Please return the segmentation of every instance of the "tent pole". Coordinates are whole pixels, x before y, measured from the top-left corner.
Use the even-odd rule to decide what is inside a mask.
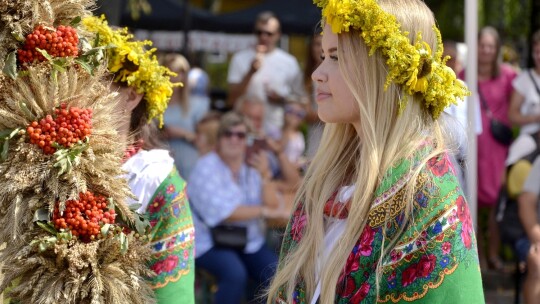
[[[476,122],[476,113],[478,104],[477,100],[478,96],[477,91],[477,44],[478,22],[478,5],[477,0],[465,0],[465,40],[467,47],[467,55],[465,75],[466,83],[472,95],[468,98],[467,106],[468,128],[467,176],[468,199],[471,217],[473,221],[474,226],[477,227],[477,161],[477,143],[476,124],[482,122]]]

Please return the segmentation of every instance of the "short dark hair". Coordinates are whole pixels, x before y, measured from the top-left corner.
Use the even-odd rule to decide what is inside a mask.
[[[278,31],[281,31],[281,23],[278,17],[271,11],[264,11],[258,14],[256,19],[255,26],[260,23],[265,24],[270,20],[272,19],[276,19],[278,23]]]

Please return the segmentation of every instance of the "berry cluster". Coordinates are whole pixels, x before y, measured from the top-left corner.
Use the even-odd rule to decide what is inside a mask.
[[[54,143],[62,146],[68,148],[92,133],[92,109],[81,109],[76,107],[72,107],[68,109],[66,104],[62,103],[60,108],[55,109],[55,118],[49,115],[39,121],[33,121],[27,128],[27,133],[30,138],[30,142],[39,146],[43,150],[45,154],[53,154],[56,150]]]
[[[54,31],[47,29],[40,25],[41,26],[36,27],[33,32],[27,35],[23,48],[18,50],[18,58],[21,63],[34,62],[35,60],[40,61],[45,61],[45,57],[35,49],[38,48],[47,51],[47,53],[53,57],[77,57],[79,52],[78,47],[79,39],[76,31],[74,28],[67,26],[60,26]]]
[[[69,229],[73,235],[78,237],[83,241],[88,242],[95,239],[100,233],[101,224],[113,224],[116,216],[114,209],[108,209],[108,203],[106,198],[100,195],[95,195],[88,191],[79,195],[79,200],[70,200],[66,201],[66,208],[61,216],[57,205],[53,214],[53,224],[58,229]]]

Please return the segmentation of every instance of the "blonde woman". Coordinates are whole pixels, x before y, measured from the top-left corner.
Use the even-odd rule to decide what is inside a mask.
[[[178,82],[182,82],[185,86],[175,88],[168,107],[164,114],[165,132],[167,134],[169,145],[174,157],[176,165],[181,176],[187,181],[198,157],[197,149],[195,145],[196,135],[196,125],[210,109],[210,101],[206,97],[189,94],[188,80],[187,76],[190,70],[190,66],[186,58],[179,54],[166,54],[163,59],[163,64],[178,75],[173,81]]]
[[[317,83],[318,115],[326,124],[320,147],[311,164],[296,199],[296,209],[286,231],[279,267],[268,293],[268,303],[401,303],[415,301],[426,303],[484,303],[480,272],[474,232],[467,204],[447,155],[443,135],[438,119],[446,106],[467,94],[467,90],[441,58],[442,44],[432,13],[421,0],[364,0],[334,1],[315,1],[323,10],[323,61],[312,76]]]

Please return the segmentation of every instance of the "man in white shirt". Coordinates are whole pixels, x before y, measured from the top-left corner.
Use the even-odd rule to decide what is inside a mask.
[[[276,46],[281,36],[279,20],[272,12],[262,12],[257,18],[254,28],[254,32],[257,37],[257,43],[255,47],[237,52],[230,62],[228,74],[229,91],[228,104],[233,107],[239,97],[243,95],[256,96],[266,103],[265,124],[273,128],[281,128],[283,124],[285,98],[291,95],[305,96],[302,84],[302,74],[296,58]]]

